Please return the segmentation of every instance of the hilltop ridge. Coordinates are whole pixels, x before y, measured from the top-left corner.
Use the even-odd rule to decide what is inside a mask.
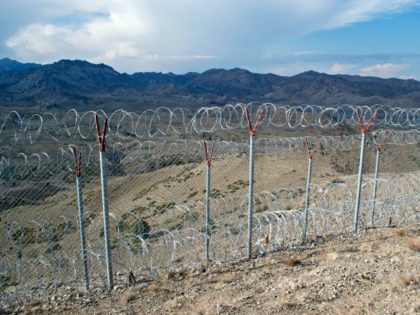
[[[313,104],[331,106],[342,104],[372,105],[377,104],[406,107],[420,107],[420,82],[415,80],[389,79],[347,75],[332,75],[310,71],[287,77],[269,73],[267,74],[253,73],[245,69],[238,68],[230,69],[210,69],[201,73],[191,72],[184,74],[150,72],[120,73],[106,64],[95,64],[82,60],[61,60],[51,64],[41,65],[30,63],[23,63],[5,58],[0,61],[0,106],[38,107],[42,109],[65,109],[74,108],[81,109],[102,108],[111,110],[122,107],[131,110],[139,110],[161,106],[176,107],[174,106],[193,107],[216,105],[223,105],[230,102],[250,102],[254,101],[280,103],[292,105],[303,104]]]

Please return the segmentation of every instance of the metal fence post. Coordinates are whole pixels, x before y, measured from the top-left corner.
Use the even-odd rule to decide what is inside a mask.
[[[375,167],[374,184],[372,194],[372,200],[371,219],[371,225],[375,224],[374,223],[375,211],[376,202],[377,186],[378,181],[379,171],[380,160],[381,150],[379,146],[376,146],[376,156]]]
[[[358,175],[357,184],[356,197],[354,214],[353,223],[353,232],[357,234],[360,208],[361,189],[362,181],[363,164],[364,158],[365,137],[365,133],[362,133],[361,140],[360,151],[359,162]]]
[[[104,157],[105,147],[105,138],[107,129],[107,125],[108,121],[105,118],[104,129],[102,134],[99,125],[98,117],[99,116],[95,115],[95,119],[97,134],[99,145],[99,158],[100,166],[101,188],[102,196],[103,216],[103,220],[104,236],[105,244],[106,264],[107,270],[108,288],[111,289],[113,288],[113,284],[112,265],[110,244],[109,225],[109,219],[108,200],[107,191],[106,174]]]
[[[254,138],[256,135],[256,130],[260,121],[261,121],[263,110],[262,108],[259,109],[257,117],[254,128],[251,122],[248,108],[244,106],[245,115],[247,120],[249,135],[249,180],[248,203],[248,218],[247,227],[248,231],[247,240],[247,258],[250,259],[252,258],[252,247],[253,225],[253,205],[254,183]]]
[[[359,112],[357,110],[357,117],[359,121],[361,132],[361,139],[360,150],[359,163],[358,174],[355,206],[353,222],[353,233],[357,233],[358,229],[358,225],[360,212],[360,204],[361,194],[362,178],[364,158],[365,138],[373,121],[375,117],[377,112],[375,112],[370,119],[366,128],[361,119]]]
[[[307,170],[307,175],[306,192],[305,201],[304,216],[303,220],[302,241],[302,245],[306,242],[306,238],[308,221],[308,214],[310,202],[311,179],[312,169],[312,161],[314,154],[314,150],[310,148],[307,139],[305,139],[305,143],[307,148],[307,155],[308,159]]]
[[[204,146],[206,161],[207,168],[206,169],[206,197],[205,204],[205,232],[206,236],[205,241],[205,258],[207,263],[211,262],[210,261],[209,252],[211,233],[210,226],[210,209],[211,187],[211,166],[214,144],[212,148],[210,153],[208,150],[207,141],[204,141]]]
[[[253,145],[254,141],[254,137],[252,134],[249,138],[249,180],[248,203],[248,218],[247,227],[248,231],[247,242],[247,258],[250,259],[252,255],[252,246],[253,214],[253,209],[254,177],[254,149]]]
[[[89,287],[89,278],[87,262],[86,246],[84,224],[84,209],[82,189],[81,172],[81,153],[77,154],[75,146],[72,149],[75,157],[76,163],[76,186],[78,205],[79,226],[79,230],[81,245],[81,255],[83,268],[84,282],[85,287],[88,291]]]

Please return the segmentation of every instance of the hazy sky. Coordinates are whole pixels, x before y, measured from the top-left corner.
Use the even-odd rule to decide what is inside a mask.
[[[205,0],[0,0],[0,57],[7,57],[27,62],[49,63],[61,59],[85,59],[92,62],[109,64],[120,72],[155,71],[182,73],[193,71],[203,71],[210,68],[228,68],[241,67],[257,72],[270,72],[282,75],[290,75],[311,69],[329,73],[343,73],[420,79],[420,0]]]

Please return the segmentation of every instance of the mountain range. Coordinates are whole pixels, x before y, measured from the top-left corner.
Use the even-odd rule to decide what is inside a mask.
[[[379,104],[406,107],[420,107],[420,82],[412,79],[406,80],[393,78],[389,79],[347,75],[332,75],[310,71],[287,77],[273,74],[260,74],[237,68],[229,70],[221,69],[211,69],[202,73],[193,72],[182,74],[147,72],[139,72],[131,74],[121,73],[104,64],[95,64],[80,60],[61,60],[51,64],[41,65],[33,63],[22,63],[7,58],[0,60],[0,107],[23,107],[43,109],[92,109],[101,108],[108,109],[125,108],[129,110],[139,110],[161,106],[175,107],[176,106],[191,107],[221,105],[240,102],[247,103],[252,101],[282,103],[291,105],[302,104],[312,104],[334,106],[342,104],[370,105]]]

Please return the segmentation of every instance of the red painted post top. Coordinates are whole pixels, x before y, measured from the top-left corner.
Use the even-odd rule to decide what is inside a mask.
[[[367,134],[377,114],[377,111],[375,111],[369,120],[366,126],[365,123],[366,122],[363,122],[359,113],[359,111],[356,111],[358,121],[359,121],[361,133],[363,134]]]
[[[262,119],[263,109],[264,108],[260,108],[258,111],[258,114],[255,122],[255,126],[253,127],[250,119],[249,110],[247,106],[245,106],[244,109],[245,115],[247,122],[248,129],[249,135],[253,137],[256,136],[256,131],[259,124]]]
[[[76,167],[75,171],[76,173],[76,177],[80,177],[81,175],[81,158],[82,156],[80,151],[78,152],[75,146],[72,146],[71,148],[75,158]]]
[[[105,118],[104,123],[104,128],[102,132],[101,129],[99,125],[99,121],[98,116],[99,115],[95,114],[95,124],[97,133],[97,137],[99,146],[99,150],[100,152],[104,152],[105,150],[105,140],[108,122],[108,120],[109,119]]]
[[[307,149],[307,155],[308,159],[312,159],[315,154],[315,151],[311,145],[310,146],[307,138],[305,138],[304,143]]]
[[[209,152],[207,141],[204,141],[204,150],[206,162],[209,167],[211,166],[213,153],[215,145],[214,143],[213,145],[210,151]]]

